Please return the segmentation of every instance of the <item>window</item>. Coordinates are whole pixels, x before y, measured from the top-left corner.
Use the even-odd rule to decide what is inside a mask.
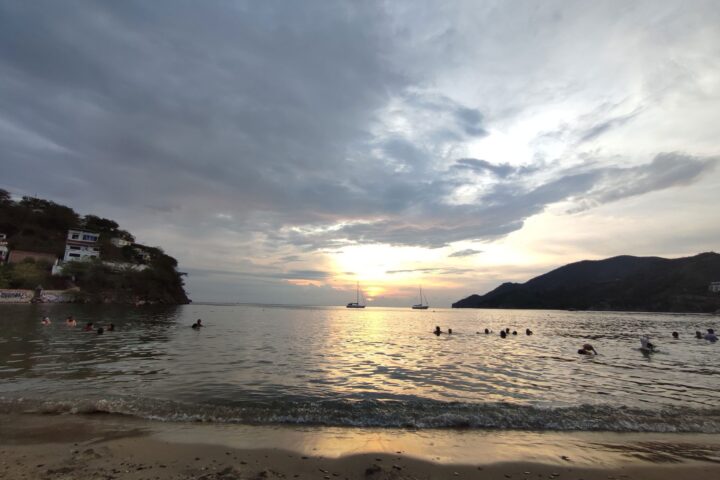
[[[79,234],[72,234],[71,237],[71,239],[77,239],[79,238]]]
[[[74,253],[70,253],[69,256],[72,257],[76,258],[80,257],[80,254]]]
[[[81,248],[78,246],[70,246],[70,249],[73,250],[78,250]]]
[[[84,234],[83,236],[83,240],[86,241],[97,241],[97,239],[98,237],[94,235],[90,235]]]

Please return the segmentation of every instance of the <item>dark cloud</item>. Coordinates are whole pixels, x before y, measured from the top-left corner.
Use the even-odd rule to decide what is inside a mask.
[[[492,240],[520,229],[526,219],[561,201],[575,211],[698,181],[717,164],[717,158],[689,155],[694,143],[677,142],[679,153],[629,154],[582,150],[583,143],[593,145],[648,112],[631,101],[617,100],[600,80],[617,82],[624,97],[630,81],[604,65],[596,66],[586,47],[605,44],[606,23],[616,25],[617,13],[611,6],[593,5],[594,16],[579,7],[562,5],[562,27],[557,26],[557,6],[532,7],[537,14],[529,31],[519,9],[406,8],[393,2],[230,2],[144,1],[102,2],[0,1],[0,186],[18,194],[35,194],[71,205],[82,212],[117,218],[125,227],[164,244],[175,242],[199,275],[234,275],[233,271],[200,271],[227,253],[250,259],[259,250],[273,267],[237,261],[237,265],[267,279],[325,279],[329,273],[321,269],[289,270],[282,262],[300,262],[305,258],[294,254],[363,243],[440,247],[461,240]],[[499,160],[474,148],[495,131],[512,137],[513,125],[559,105],[594,104],[579,114],[578,124],[563,117],[561,128],[549,124],[546,140],[578,148],[578,152],[514,159]],[[681,38],[700,21],[691,15],[689,22],[669,23],[648,31],[675,32]],[[634,33],[648,15],[641,7],[625,28]],[[683,12],[663,5],[656,17],[672,22]],[[690,62],[679,48],[674,62]],[[589,101],[577,100],[587,90]],[[697,45],[713,45],[712,37]]]
[[[405,269],[391,270],[384,272],[390,275],[406,273],[418,273],[438,275],[461,275],[467,273],[471,273],[475,271],[474,269],[452,268],[418,268],[414,269]]]
[[[449,257],[464,257],[473,256],[482,253],[482,251],[481,250],[469,249],[463,249],[465,250],[456,251],[449,255]]]

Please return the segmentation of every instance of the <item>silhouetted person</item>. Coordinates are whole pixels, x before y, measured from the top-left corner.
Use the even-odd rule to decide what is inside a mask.
[[[506,328],[505,331],[506,334],[510,333],[510,328]]]
[[[531,335],[534,333],[528,328],[526,328],[526,335]]]
[[[512,333],[512,335],[517,335],[517,331],[513,330]]]
[[[500,333],[501,338],[506,338],[507,334],[503,329]]]
[[[641,344],[641,350],[648,352],[654,352],[656,348],[654,344],[650,342],[650,340],[649,336],[645,335],[641,336],[640,340]]]
[[[708,332],[704,337],[704,339],[714,343],[714,342],[718,341],[718,338],[713,329],[708,329],[707,332]]]
[[[696,331],[695,333],[695,337],[698,339],[702,339],[703,337],[700,331]]]
[[[450,327],[448,330],[448,334],[452,334],[452,330]]]
[[[104,329],[105,328],[101,327],[97,329],[97,333],[98,335],[102,335],[104,333]]]
[[[442,333],[440,327],[438,326],[436,326],[434,332],[433,332],[434,334],[439,336]]]
[[[597,355],[598,353],[592,345],[588,343],[587,343],[582,346],[582,348],[578,350],[578,354],[585,355]]]
[[[51,321],[49,317],[46,316],[42,319],[41,323],[46,326],[50,325],[51,323]]]
[[[108,326],[108,331],[114,331],[115,329],[115,327],[113,323],[110,323],[109,328]]]
[[[93,330],[93,324],[92,322],[88,322],[84,328],[84,331],[88,332]]]
[[[672,332],[672,336],[674,339],[678,339],[679,337],[679,336],[678,332],[674,331]]]
[[[491,331],[487,328],[485,328],[484,332],[486,333],[484,334],[489,334],[490,332]]]

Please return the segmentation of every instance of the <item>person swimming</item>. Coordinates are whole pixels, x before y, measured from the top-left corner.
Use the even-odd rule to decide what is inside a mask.
[[[201,318],[199,319],[190,327],[194,329],[198,329],[202,327],[203,327]]]
[[[532,335],[533,335],[533,331],[528,328],[527,327],[525,332],[527,336]]]
[[[49,326],[47,325],[51,325],[51,321],[49,317],[45,316],[41,321],[42,325]]]
[[[93,330],[93,322],[87,322],[87,323],[83,329],[83,331],[88,332]]]
[[[506,334],[509,334],[510,332],[510,328],[506,328],[505,331]]]
[[[453,333],[451,328],[448,329],[448,334],[452,334]]]
[[[435,335],[439,336],[442,332],[439,326],[436,326],[434,331],[433,332]]]
[[[592,345],[588,343],[585,343],[582,347],[582,348],[578,350],[578,354],[585,355],[598,355],[598,353]]]
[[[672,336],[674,339],[678,339],[679,337],[679,336],[678,332],[674,331],[672,332]]]
[[[66,318],[66,325],[69,327],[73,327],[77,326],[77,323],[73,316],[71,315]]]
[[[99,327],[97,330],[97,334],[100,335],[102,335],[104,333],[104,329],[103,327]]]
[[[657,349],[656,348],[654,344],[650,342],[650,340],[649,336],[645,335],[644,335],[640,337],[641,346],[641,350],[647,352],[653,352]]]
[[[718,341],[718,337],[715,333],[713,328],[707,330],[708,333],[704,336],[704,339],[714,343],[714,342]]]
[[[501,338],[506,338],[507,334],[505,330],[501,330],[500,335]]]
[[[703,337],[702,333],[700,331],[696,331],[695,334],[696,339],[702,339]]]
[[[485,328],[484,331],[485,334],[489,334],[490,332],[491,331],[487,328]]]
[[[108,326],[108,331],[114,331],[115,329],[115,327],[113,323],[110,323],[109,328]]]
[[[512,333],[512,335],[517,335],[517,331],[513,330]]]

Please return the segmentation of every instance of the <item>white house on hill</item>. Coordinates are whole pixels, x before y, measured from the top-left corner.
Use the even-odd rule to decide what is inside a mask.
[[[83,260],[100,257],[100,250],[97,244],[99,237],[98,233],[78,230],[69,230],[66,242],[66,246],[63,261],[68,261]]]

